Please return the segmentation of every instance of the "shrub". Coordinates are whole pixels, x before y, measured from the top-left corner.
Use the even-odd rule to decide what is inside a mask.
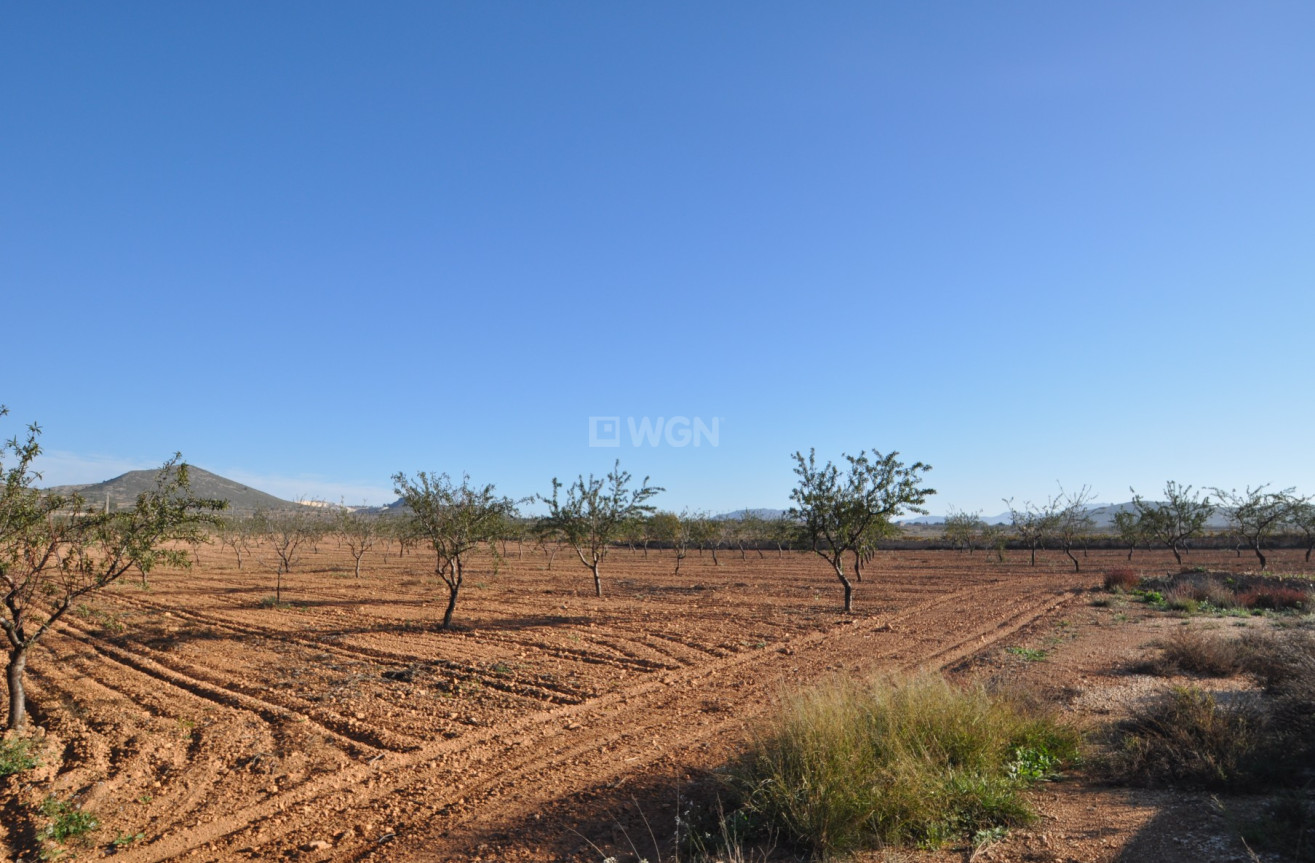
[[[1215,677],[1229,677],[1241,671],[1243,667],[1242,653],[1243,649],[1236,640],[1207,634],[1199,630],[1183,627],[1158,645],[1163,652],[1156,669],[1162,672],[1175,670]]]
[[[1310,594],[1307,590],[1283,585],[1257,585],[1238,595],[1238,603],[1245,608],[1279,610],[1291,610],[1307,608],[1310,604]]]
[[[1282,695],[1300,687],[1307,682],[1315,682],[1315,631],[1295,629],[1278,632],[1245,633],[1241,638],[1242,657],[1245,670],[1257,679],[1269,695]]]
[[[1126,592],[1131,592],[1140,586],[1142,580],[1131,568],[1113,568],[1105,572],[1104,579],[1104,589],[1113,592],[1117,591]]]
[[[1199,600],[1214,607],[1222,609],[1232,608],[1237,605],[1237,595],[1231,588],[1212,577],[1205,584],[1200,592]]]
[[[1168,591],[1164,596],[1164,602],[1169,609],[1193,614],[1198,610],[1200,603],[1198,596],[1198,590],[1192,585],[1178,585]]]
[[[1297,630],[1243,635],[1237,646],[1240,665],[1264,687],[1265,701],[1221,706],[1213,696],[1190,688],[1177,689],[1139,713],[1125,728],[1122,752],[1113,759],[1116,774],[1128,781],[1148,783],[1171,781],[1200,786],[1237,789],[1303,785],[1315,771],[1315,632]]]
[[[1261,719],[1255,710],[1244,706],[1227,706],[1219,704],[1213,695],[1193,687],[1177,687],[1137,712],[1125,725],[1121,751],[1112,758],[1112,767],[1117,777],[1135,784],[1177,783],[1195,787],[1220,788],[1236,785],[1246,779],[1259,747],[1257,731]]]
[[[980,687],[958,688],[940,678],[926,677],[901,684],[837,682],[789,699],[732,772],[732,783],[739,793],[744,808],[789,839],[824,856],[882,844],[908,844],[931,847],[999,826],[1026,823],[1032,816],[1019,791],[1077,754],[1077,734],[1018,699],[990,694]]]

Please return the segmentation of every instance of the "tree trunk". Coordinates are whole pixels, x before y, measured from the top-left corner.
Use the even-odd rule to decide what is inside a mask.
[[[27,654],[27,648],[19,648],[10,651],[7,673],[9,704],[7,722],[7,727],[14,731],[21,731],[25,726],[26,719],[24,677]]]
[[[1176,562],[1180,567],[1182,564],[1182,558],[1178,546],[1175,544],[1171,544],[1170,547],[1175,557]]]
[[[1064,550],[1066,555],[1073,561],[1075,568],[1075,572],[1080,572],[1080,565],[1077,557],[1072,554],[1071,547],[1065,546]]]
[[[1253,544],[1253,549],[1260,562],[1260,567],[1263,572],[1267,567],[1267,562],[1266,557],[1262,551],[1260,544],[1259,537],[1257,537]]]
[[[449,596],[442,623],[440,628],[444,630],[449,628],[457,602],[459,589],[459,585],[449,584]]]
[[[1032,545],[1030,548],[1031,556],[1030,563],[1031,567],[1036,565],[1036,546]]]
[[[842,566],[838,562],[833,564],[837,576],[844,588],[844,611],[849,614],[852,610],[852,598],[853,588],[852,584],[843,572]]]
[[[594,581],[596,596],[600,598],[603,596],[601,585],[601,581],[599,573],[599,561],[594,561],[591,566]]]
[[[355,576],[358,580],[360,577],[360,571],[361,559],[362,555],[355,555]]]
[[[854,560],[854,568],[856,580],[862,583],[861,562],[860,551],[857,548],[853,550]]]
[[[719,566],[720,564],[717,555],[717,549],[715,545],[711,549],[711,554],[714,565]]]

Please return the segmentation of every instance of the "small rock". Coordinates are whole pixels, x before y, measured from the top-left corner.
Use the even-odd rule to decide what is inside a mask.
[[[310,852],[330,849],[331,845],[328,841],[320,839],[308,842],[300,846],[302,851]]]

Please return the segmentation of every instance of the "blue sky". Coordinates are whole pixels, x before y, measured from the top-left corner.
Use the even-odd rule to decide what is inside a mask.
[[[465,471],[515,497],[548,491],[550,479],[622,466],[667,488],[659,505],[711,509],[788,505],[792,452],[814,446],[823,459],[871,447],[933,464],[934,509],[1001,511],[1001,497],[1034,500],[1088,483],[1101,501],[1156,491],[1167,480],[1230,487],[1267,482],[1315,493],[1310,335],[1315,305],[1315,6],[1304,3],[828,3],[140,3],[9,4],[0,20],[0,280],[7,352],[5,436],[32,419],[43,424],[47,482],[96,481],[182,452],[190,462],[282,495],[384,502],[396,471]],[[717,426],[715,445],[630,445],[627,422],[678,416]],[[589,447],[589,417],[621,417],[622,447]]]

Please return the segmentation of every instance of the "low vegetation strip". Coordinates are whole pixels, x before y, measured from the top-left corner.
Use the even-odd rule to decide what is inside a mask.
[[[767,722],[745,756],[732,768],[732,781],[740,797],[740,820],[763,832],[773,833],[822,857],[882,845],[931,847],[1029,821],[1033,817],[1021,793],[1028,784],[1047,777],[1077,755],[1078,735],[1041,709],[976,686],[961,688],[939,677],[923,676],[902,683],[837,681],[788,699],[778,715]]]

